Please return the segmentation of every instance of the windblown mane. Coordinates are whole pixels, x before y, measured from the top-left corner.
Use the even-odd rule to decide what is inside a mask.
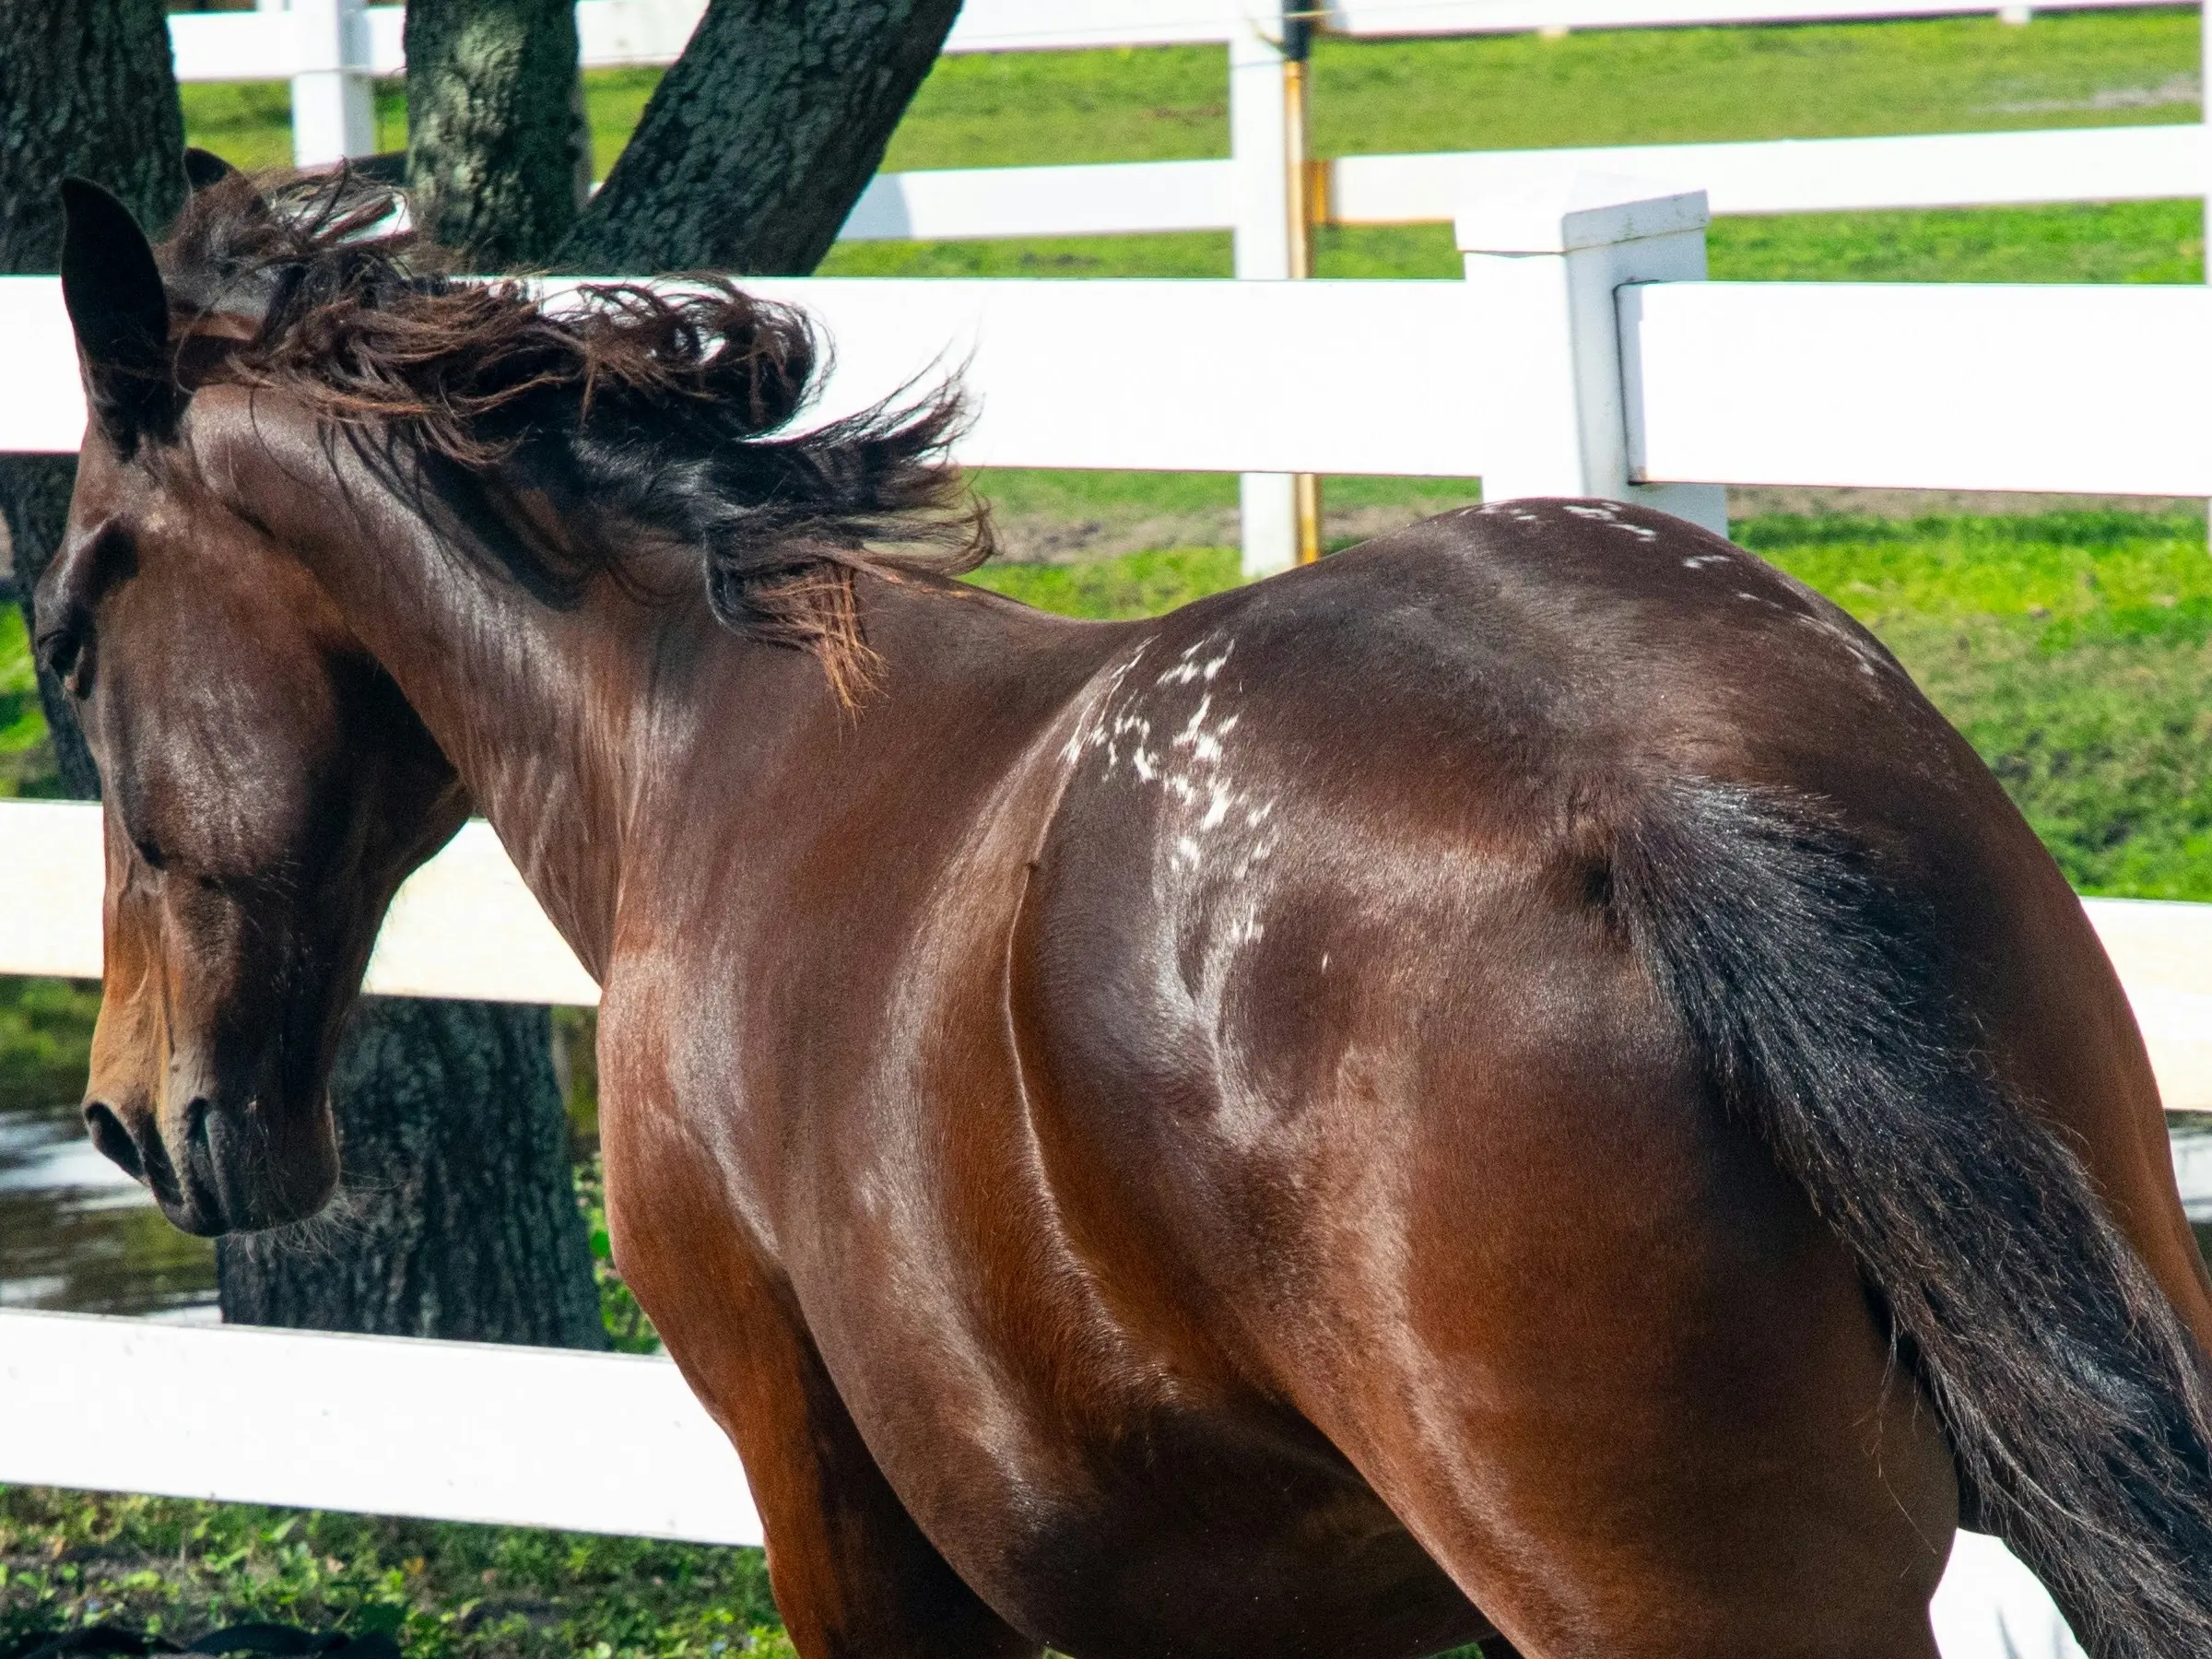
[[[643,532],[698,550],[712,612],[728,627],[816,653],[839,697],[852,701],[872,677],[853,594],[855,572],[919,570],[953,574],[979,564],[992,550],[987,516],[945,453],[966,417],[954,386],[795,432],[790,427],[820,386],[829,354],[803,312],[745,294],[723,277],[688,277],[671,293],[633,283],[590,285],[547,304],[521,280],[456,281],[446,255],[401,228],[402,193],[346,172],[254,179],[234,174],[194,193],[159,253],[180,326],[179,372],[190,385],[221,382],[274,387],[304,401],[382,465],[406,464],[445,513],[475,525],[501,516],[486,503],[539,491],[559,514],[569,545],[551,552],[512,532],[490,538],[496,562],[550,603],[573,603],[593,573],[623,574],[615,531]],[[219,315],[232,326],[192,328]]]

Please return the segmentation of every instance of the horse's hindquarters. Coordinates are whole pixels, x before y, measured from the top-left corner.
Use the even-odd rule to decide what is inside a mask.
[[[1897,1368],[1850,1256],[1744,1124],[1732,1121],[1688,1070],[1668,1013],[1613,944],[1566,917],[1543,949],[1512,935],[1543,912],[1518,905],[1465,915],[1465,947],[1406,925],[1383,959],[1347,964],[1371,994],[1305,1069],[1303,1113],[1332,1124],[1301,1182],[1305,1225],[1268,1253],[1299,1269],[1266,1298],[1278,1312],[1265,1362],[1475,1601],[1529,1653],[1760,1659],[1781,1653],[1898,1659],[1929,1653],[1925,1610],[1957,1514],[1947,1443],[1909,1371]]]
[[[1578,888],[1369,828],[1314,883],[1260,902],[1221,977],[1219,1041],[1171,1041],[1131,1017],[1080,1027],[1058,1018],[1033,1070],[1043,1152],[1070,1229],[1159,1343],[1188,1342],[1184,1364],[1259,1378],[1325,1434],[1470,1599],[1531,1655],[1925,1659],[1927,1606],[1957,1514],[1949,1451],[1910,1372],[1897,1369],[1850,1257],[1748,1127],[1727,1114],[1694,1074],[1677,1023],[1626,943],[1601,924]],[[1290,806],[1285,837],[1321,841]]]

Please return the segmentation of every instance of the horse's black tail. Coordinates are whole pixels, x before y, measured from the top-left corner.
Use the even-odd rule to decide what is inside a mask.
[[[1658,789],[1615,841],[1613,905],[1681,1018],[1716,1090],[1752,1125],[1853,1251],[1946,1426],[1981,1523],[2000,1533],[2049,1586],[2097,1659],[2204,1659],[2212,1653],[2212,1388],[2192,1337],[2102,1208],[2077,1158],[2001,1088],[1983,1058],[1975,1025],[1949,991],[1931,911],[1887,877],[1872,852],[1807,799],[1705,782]]]

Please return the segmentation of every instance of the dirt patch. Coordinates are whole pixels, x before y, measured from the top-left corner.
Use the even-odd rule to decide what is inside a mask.
[[[2111,511],[2204,515],[2206,502],[2194,498],[2158,498],[1987,491],[1947,491],[1787,487],[1731,488],[1728,497],[1731,521],[1780,513],[1807,516],[1849,515],[1903,520],[1933,515],[2021,516],[2058,512]],[[1206,512],[1159,513],[1138,511],[1073,517],[1047,512],[1017,512],[1001,509],[994,515],[1003,559],[1008,562],[1065,564],[1109,559],[1137,551],[1172,547],[1236,546],[1240,538],[1238,514],[1232,507]],[[1443,510],[1431,500],[1324,510],[1325,536],[1332,547],[1369,539]]]
[[[1234,547],[1240,542],[1239,515],[1233,508],[1209,513],[1100,515],[1072,518],[1046,513],[1017,513],[1001,509],[993,515],[1002,559],[1008,562],[1065,564],[1109,559],[1137,551],[1186,547]],[[1330,512],[1324,505],[1324,537],[1332,547],[1365,540],[1413,523],[1440,510],[1433,501],[1395,505],[1366,505]]]
[[[2115,511],[2146,513],[2188,512],[2203,516],[2206,503],[2200,499],[2014,492],[1833,488],[1821,487],[1733,488],[1727,492],[1731,521],[1777,512],[1807,516],[1847,515],[1905,519],[1932,515],[2017,516],[2062,512]]]

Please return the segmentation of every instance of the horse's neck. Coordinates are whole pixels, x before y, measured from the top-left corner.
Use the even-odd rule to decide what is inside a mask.
[[[592,971],[605,971],[628,841],[637,825],[639,791],[649,771],[682,764],[657,706],[666,676],[667,631],[681,628],[688,606],[652,606],[611,581],[596,581],[575,608],[555,609],[482,565],[451,551],[412,512],[347,512],[331,502],[328,531],[300,538],[300,552],[363,643],[389,673],[460,775],[477,811],[490,820],[530,888]],[[363,496],[377,485],[341,458],[349,492]]]
[[[340,445],[334,455],[316,439],[281,454],[291,488],[270,479],[259,515],[298,548],[359,639],[391,674],[514,858],[527,884],[590,970],[605,978],[626,866],[681,827],[668,803],[700,798],[693,787],[710,771],[717,832],[726,841],[789,830],[776,782],[798,773],[820,786],[824,767],[792,768],[791,758],[838,749],[837,780],[859,785],[868,769],[912,769],[901,734],[935,731],[933,741],[965,742],[974,707],[991,708],[1008,745],[1025,742],[1017,711],[1029,708],[1041,728],[1119,637],[909,582],[863,581],[870,639],[900,689],[898,724],[878,711],[862,726],[837,705],[819,665],[799,653],[734,633],[711,618],[696,568],[658,572],[681,596],[658,603],[609,578],[595,579],[575,608],[553,608],[484,565],[449,550],[414,512],[373,500],[384,488]],[[1088,641],[1041,656],[1037,645],[1080,629]],[[276,498],[290,498],[280,525],[270,517]],[[316,460],[341,472],[310,481]]]

